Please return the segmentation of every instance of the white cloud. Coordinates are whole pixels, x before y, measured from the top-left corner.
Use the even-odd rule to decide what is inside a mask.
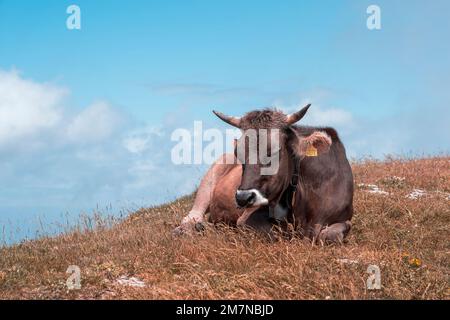
[[[140,154],[149,149],[151,146],[152,141],[156,138],[160,138],[164,136],[164,132],[160,126],[146,126],[146,127],[134,130],[127,135],[123,140],[123,146],[131,153],[136,154]]]
[[[97,102],[85,109],[75,117],[67,127],[67,135],[70,141],[82,143],[91,142],[98,142],[110,137],[115,130],[121,123],[121,119],[118,113],[112,109],[108,103],[104,102]]]
[[[330,126],[349,126],[353,125],[353,119],[352,114],[342,109],[335,108],[323,109],[317,106],[308,111],[309,114],[307,119],[305,119],[305,123],[313,125]]]
[[[329,107],[325,108],[320,105],[316,103],[312,103],[311,107],[309,108],[307,113],[302,120],[298,123],[304,125],[321,126],[325,126],[336,127],[340,131],[345,132],[349,132],[354,128],[355,122],[353,117],[351,113],[343,109],[334,107]],[[299,105],[284,107],[286,106],[278,106],[282,111],[286,113],[290,113],[298,111],[302,108],[309,103],[308,100],[303,100]]]
[[[107,203],[118,200],[141,200],[147,204],[162,202],[165,197],[179,195],[175,188],[194,174],[189,170],[185,170],[182,175],[179,168],[174,168],[170,161],[170,146],[165,135],[166,125],[129,127],[131,123],[123,119],[123,113],[117,111],[107,102],[96,102],[78,112],[66,105],[65,97],[68,91],[60,86],[40,83],[32,80],[25,79],[15,71],[0,71],[0,156],[4,168],[0,172],[0,181],[4,187],[0,193],[0,203],[20,207],[26,202],[33,206],[51,206],[62,209],[68,206],[75,208],[92,208],[97,203]]]
[[[146,138],[134,136],[130,136],[132,137],[125,138],[123,142],[124,147],[131,153],[137,153],[137,154],[141,153],[147,149],[149,140]]]
[[[7,144],[14,145],[17,141],[32,137],[37,133],[53,128],[62,120],[62,111],[61,102],[68,91],[64,89],[50,84],[42,84],[21,78],[18,72],[14,70],[7,72],[0,70],[0,147]]]
[[[280,109],[287,113],[298,111],[309,102],[313,103],[304,118],[299,122],[301,125],[328,126],[334,127],[338,132],[344,144],[349,157],[357,159],[369,156],[381,159],[387,155],[421,155],[441,153],[448,154],[448,143],[449,127],[446,123],[448,117],[449,109],[444,107],[448,104],[449,98],[440,96],[428,112],[423,112],[421,105],[426,105],[426,102],[417,102],[418,107],[411,107],[407,113],[394,113],[378,119],[369,117],[355,116],[346,110],[330,106],[320,99],[305,99],[293,106],[283,106],[282,102],[278,104]]]
[[[108,138],[115,132],[122,122],[121,116],[107,102],[98,102],[89,106],[73,117],[69,117],[70,109],[64,106],[64,100],[69,90],[53,84],[35,82],[24,78],[15,70],[9,71],[0,70],[0,151],[6,147],[13,148],[20,146],[25,148],[48,145],[57,141],[59,145],[92,143],[99,142]]]

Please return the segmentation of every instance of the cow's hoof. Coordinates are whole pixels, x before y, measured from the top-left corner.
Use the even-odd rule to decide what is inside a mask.
[[[205,225],[201,222],[197,222],[194,227],[194,228],[196,231],[201,233],[205,231]]]
[[[204,233],[206,229],[204,224],[202,222],[198,222],[194,224],[187,224],[185,225],[183,224],[177,227],[172,231],[172,235],[175,236],[193,235],[194,231],[198,233]]]
[[[171,232],[174,236],[191,235],[195,232],[199,233],[203,233],[206,229],[205,225],[203,221],[199,221],[195,222],[193,221],[189,221],[187,222],[183,222]]]
[[[188,235],[192,233],[190,229],[192,228],[187,228],[186,226],[182,225],[181,225],[177,227],[172,231],[172,235],[177,237],[179,236]]]

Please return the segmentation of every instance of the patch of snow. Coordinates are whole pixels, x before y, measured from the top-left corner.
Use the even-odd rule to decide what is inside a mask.
[[[343,259],[338,259],[336,260],[340,263],[347,264],[357,264],[360,262],[356,260],[347,259],[345,258]]]
[[[381,189],[376,185],[372,184],[367,184],[361,183],[357,186],[361,188],[367,189],[366,191],[370,193],[385,195],[389,195],[389,193]]]
[[[413,199],[414,200],[426,195],[427,195],[427,192],[425,190],[419,189],[413,189],[413,191],[405,197],[411,199]]]
[[[121,285],[135,287],[139,287],[141,288],[146,286],[145,282],[144,282],[139,279],[135,277],[128,278],[127,276],[121,276],[118,280],[117,278],[117,283]]]

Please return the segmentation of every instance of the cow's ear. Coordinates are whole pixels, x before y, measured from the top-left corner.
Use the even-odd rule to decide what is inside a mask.
[[[292,140],[291,145],[292,149],[297,156],[301,158],[308,156],[313,157],[328,152],[333,140],[331,138],[326,132],[320,131],[315,131],[310,135],[305,137],[299,135],[293,129],[295,136]]]

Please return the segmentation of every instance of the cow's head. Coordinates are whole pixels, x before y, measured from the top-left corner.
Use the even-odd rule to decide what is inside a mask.
[[[305,115],[310,106],[309,104],[299,111],[289,115],[277,110],[269,109],[250,112],[240,118],[227,116],[219,112],[213,111],[221,120],[242,130],[242,136],[235,144],[235,155],[243,165],[242,181],[235,195],[237,205],[242,208],[257,207],[264,205],[274,206],[278,203],[283,193],[291,183],[294,172],[294,166],[309,152],[313,151],[314,156],[328,151],[331,144],[331,138],[325,133],[321,131],[315,131],[307,136],[301,136],[292,126]]]

